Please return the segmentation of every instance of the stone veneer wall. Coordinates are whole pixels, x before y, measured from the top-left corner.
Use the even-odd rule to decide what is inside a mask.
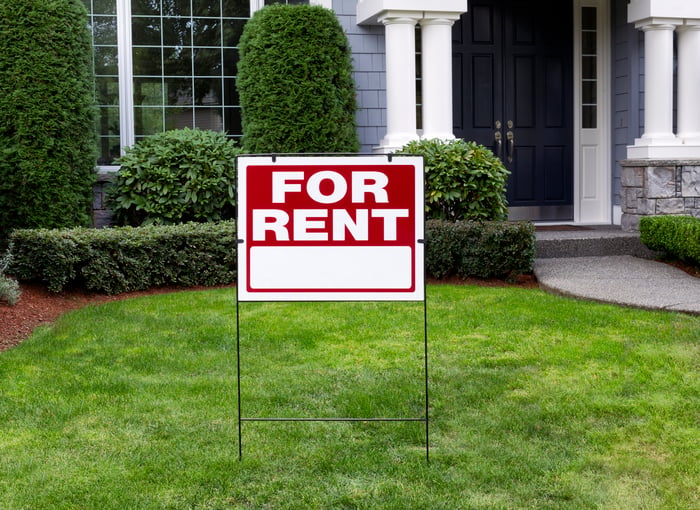
[[[700,160],[687,161],[675,160],[627,160],[621,162],[622,170],[622,229],[626,231],[639,231],[639,222],[642,216],[667,215],[689,215],[700,217]]]
[[[106,189],[116,176],[115,172],[98,171],[95,183],[93,187],[93,226],[97,228],[107,227],[112,225],[112,212],[107,208],[105,195]]]

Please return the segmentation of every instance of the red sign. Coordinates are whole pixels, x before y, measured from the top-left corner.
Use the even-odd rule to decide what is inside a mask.
[[[422,300],[424,291],[423,258],[423,161],[420,157],[395,156],[317,157],[268,157],[244,156],[238,159],[239,300]]]

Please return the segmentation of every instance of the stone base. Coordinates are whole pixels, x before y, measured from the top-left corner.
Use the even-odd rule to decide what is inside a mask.
[[[113,225],[112,212],[107,208],[106,201],[106,189],[115,178],[116,174],[114,172],[98,171],[96,182],[93,187],[93,227],[100,228],[108,227]]]
[[[627,160],[620,163],[622,167],[622,230],[633,231],[639,230],[639,221],[644,216],[667,215],[689,215],[700,217],[700,160]]]

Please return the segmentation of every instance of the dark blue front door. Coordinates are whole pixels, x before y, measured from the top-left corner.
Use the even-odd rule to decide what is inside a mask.
[[[526,2],[519,0],[471,0],[468,11],[455,26],[453,35],[455,92],[455,135],[491,147],[511,172],[508,184],[508,199],[511,219],[550,220],[573,220],[573,35],[572,2],[565,0],[545,0]]]

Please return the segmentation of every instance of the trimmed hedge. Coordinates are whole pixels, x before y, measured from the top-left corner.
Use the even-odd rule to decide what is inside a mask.
[[[68,286],[78,286],[94,291],[113,294],[164,285],[192,286],[197,285],[209,286],[233,283],[236,277],[236,229],[234,221],[214,223],[194,223],[166,226],[126,227],[107,229],[57,229],[17,230],[10,236],[14,246],[9,273],[20,279],[44,282],[50,291],[59,292]],[[534,226],[530,223],[482,222],[455,222],[431,220],[426,223],[426,275],[438,279],[452,277],[510,278],[531,272],[535,254]]]
[[[236,156],[241,152],[234,142],[223,133],[206,130],[184,128],[152,135],[138,142],[116,161],[121,166],[114,182],[107,190],[108,204],[118,225],[170,224],[194,221],[201,222],[226,220],[235,218],[236,202]]]
[[[452,222],[440,220],[428,220],[426,224],[426,275],[440,279],[452,276],[490,278],[513,278],[518,275],[532,272],[535,255],[535,233],[534,224],[527,222]]]
[[[8,272],[21,280],[34,280],[46,283],[50,291],[59,292],[68,285],[81,286],[89,290],[111,294],[144,289],[160,285],[205,286],[228,284],[236,280],[236,231],[235,222],[193,223],[168,226],[129,227],[106,229],[57,229],[17,230],[10,235],[14,246],[12,263]]]
[[[0,4],[0,239],[5,238],[13,228],[45,228],[85,226],[90,225],[97,152],[92,47],[86,10],[81,0],[2,0]]]
[[[433,219],[491,221],[505,220],[507,216],[506,184],[509,173],[501,161],[487,148],[474,142],[459,140],[444,141],[436,139],[409,142],[396,154],[414,154],[423,156],[425,165],[425,190],[426,218]]]
[[[333,11],[319,6],[297,5],[270,5],[256,12],[246,24],[239,44],[240,58],[237,71],[237,84],[242,109],[243,149],[246,153],[302,153],[325,152],[357,152],[359,148],[355,116],[357,107],[355,85],[353,79],[350,47],[346,36]]]
[[[689,216],[654,216],[652,217],[643,217],[640,221],[640,236],[643,243],[652,250],[664,252],[672,257],[700,266],[700,219]]]

